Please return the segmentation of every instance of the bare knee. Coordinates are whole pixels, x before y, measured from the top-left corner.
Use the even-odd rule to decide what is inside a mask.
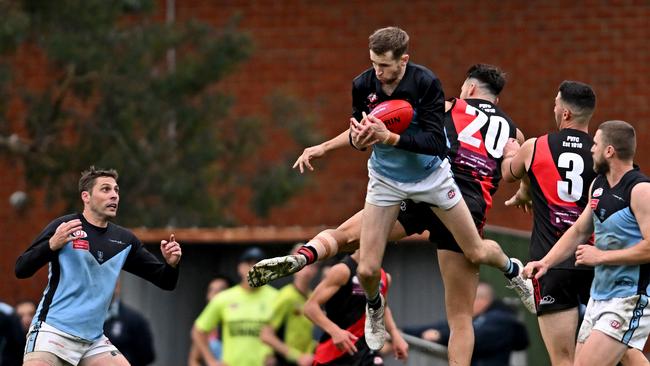
[[[473,329],[472,316],[471,312],[467,314],[459,314],[448,316],[448,321],[449,327],[451,331],[460,331],[469,329]]]
[[[477,235],[476,240],[473,240],[462,248],[466,257],[472,264],[477,265],[484,264],[495,265],[500,259],[497,258],[505,257],[498,243],[492,240],[480,239]],[[502,262],[497,264],[502,265]]]
[[[483,250],[480,246],[472,246],[474,247],[468,249],[464,251],[464,253],[466,257],[471,263],[475,265],[479,265],[486,262],[487,258],[487,251]]]
[[[380,274],[380,269],[379,267],[375,267],[364,263],[360,263],[357,268],[357,275],[362,282],[365,282],[370,280],[374,278],[379,278]]]
[[[574,359],[574,354],[575,352],[574,347],[564,346],[558,346],[549,351],[549,355],[551,359],[553,365],[573,365]]]

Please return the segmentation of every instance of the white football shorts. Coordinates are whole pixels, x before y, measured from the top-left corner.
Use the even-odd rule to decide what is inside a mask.
[[[578,336],[578,342],[583,343],[585,342],[593,330],[597,330],[609,336],[630,347],[642,350],[650,332],[650,316],[648,306],[648,297],[645,295],[635,295],[629,297],[604,300],[589,300],[583,321],[580,328]]]
[[[366,202],[376,206],[384,207],[398,205],[405,199],[410,199],[416,202],[424,202],[445,210],[448,210],[455,206],[462,198],[461,192],[454,180],[448,159],[444,159],[439,167],[432,172],[428,177],[416,182],[398,182],[380,175],[368,166],[368,172],[369,180],[367,189]]]

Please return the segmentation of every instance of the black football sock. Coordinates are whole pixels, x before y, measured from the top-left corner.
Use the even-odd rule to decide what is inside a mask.
[[[381,306],[381,299],[378,291],[375,296],[372,299],[367,297],[366,299],[367,301],[368,306],[374,310],[378,310]]]
[[[509,259],[508,262],[508,266],[506,270],[504,272],[504,276],[505,274],[506,278],[511,279],[515,277],[519,274],[519,265],[515,262]]]

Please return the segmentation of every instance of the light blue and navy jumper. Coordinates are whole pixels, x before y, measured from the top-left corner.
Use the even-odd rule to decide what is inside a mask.
[[[110,222],[105,228],[92,225],[80,214],[72,214],[58,218],[51,222],[18,259],[16,263],[15,271],[17,278],[28,278],[43,266],[48,263],[48,283],[32,322],[33,329],[38,330],[42,322],[84,341],[91,343],[102,337],[103,325],[121,269],[148,280],[164,290],[174,290],[178,279],[178,268],[171,267],[146,250],[143,245],[132,232]],[[49,241],[60,224],[75,219],[80,219],[83,229],[73,234],[74,238],[60,249],[53,252],[49,246]],[[26,352],[30,352],[29,346],[33,348],[38,332],[34,332],[28,341]]]
[[[400,135],[400,140],[396,146],[385,145],[380,143],[373,145],[373,150],[368,166],[380,175],[398,182],[413,183],[423,180],[435,171],[440,165],[445,157],[449,146],[445,134],[443,117],[445,109],[444,95],[440,81],[434,73],[425,67],[412,63],[407,63],[404,75],[391,95],[387,95],[382,89],[381,82],[377,79],[373,68],[369,68],[353,80],[352,97],[353,117],[361,122],[363,112],[369,113],[380,103],[389,100],[407,100],[412,106],[415,113],[412,121],[407,130]]]
[[[627,172],[615,186],[610,187],[606,177],[601,174],[595,178],[591,192],[591,203],[595,233],[595,246],[601,250],[615,250],[628,248],[638,244],[643,238],[640,228],[630,205],[632,188],[639,183],[650,182],[650,179],[636,168]],[[633,314],[630,332],[626,336],[630,338],[644,313],[648,311],[648,289],[650,282],[650,263],[638,265],[600,265],[596,266],[590,294],[593,300],[607,300],[615,298],[623,298],[640,295]]]

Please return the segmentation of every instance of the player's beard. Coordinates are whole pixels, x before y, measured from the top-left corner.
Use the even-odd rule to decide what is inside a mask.
[[[96,217],[106,221],[109,221],[117,216],[117,209],[114,211],[109,211],[105,206],[98,204],[92,204],[91,202],[91,208],[90,206],[91,211],[95,214]]]
[[[392,85],[399,82],[400,80],[400,76],[402,75],[404,67],[398,67],[397,71],[394,73],[390,79],[386,79],[382,80],[380,78],[380,82],[384,85]]]
[[[603,161],[598,162],[594,160],[594,164],[593,168],[596,173],[602,175],[606,175],[609,171],[610,170],[609,166],[607,162],[603,160]]]

